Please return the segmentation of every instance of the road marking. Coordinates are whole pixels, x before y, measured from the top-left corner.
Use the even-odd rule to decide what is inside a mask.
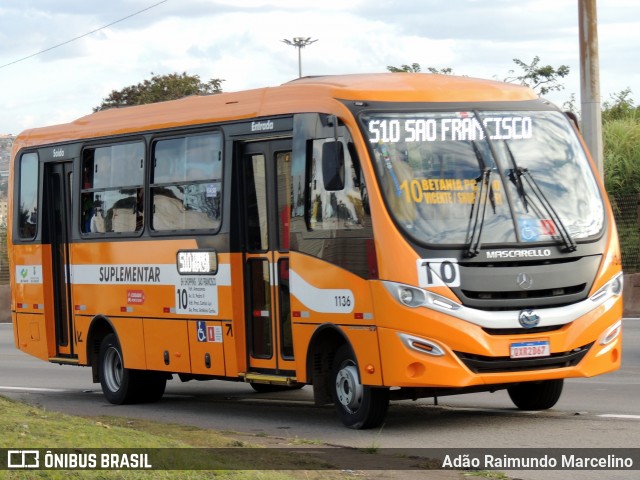
[[[65,392],[68,390],[62,389],[44,388],[26,387],[4,386],[0,386],[0,390],[18,391],[39,392]]]
[[[480,407],[476,408],[472,407],[461,407],[440,405],[441,408],[445,408],[450,410],[478,412],[502,414],[506,414],[511,415],[515,414],[530,415],[536,415],[546,412],[544,411],[537,411],[517,410],[493,408],[484,408]],[[579,415],[593,415],[594,417],[605,418],[619,419],[640,420],[640,415],[622,414],[591,414],[588,412],[584,412]],[[556,410],[546,410],[548,415],[554,414],[557,415],[567,414],[565,415],[575,415],[577,414],[568,411],[564,412]]]
[[[597,417],[612,418],[627,419],[640,420],[640,415],[617,414],[616,414],[601,414],[596,416],[599,416]]]

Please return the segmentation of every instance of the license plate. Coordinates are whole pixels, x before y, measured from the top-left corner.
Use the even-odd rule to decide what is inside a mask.
[[[545,357],[550,355],[550,346],[548,341],[532,341],[528,342],[524,342],[514,343],[510,345],[510,358],[522,358]]]

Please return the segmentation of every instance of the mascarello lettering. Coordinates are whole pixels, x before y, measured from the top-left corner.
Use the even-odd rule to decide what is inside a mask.
[[[524,249],[522,250],[492,250],[486,252],[486,258],[489,259],[518,258],[545,257],[551,256],[551,249]]]

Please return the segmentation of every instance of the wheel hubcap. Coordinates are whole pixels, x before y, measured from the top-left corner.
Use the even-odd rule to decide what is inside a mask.
[[[110,391],[117,392],[120,388],[124,370],[122,360],[119,351],[114,347],[110,347],[105,355],[104,366],[104,379],[106,384]]]
[[[343,407],[351,413],[358,410],[361,404],[363,395],[363,388],[359,381],[357,368],[352,364],[347,364],[340,369],[336,377],[336,390],[338,400]]]

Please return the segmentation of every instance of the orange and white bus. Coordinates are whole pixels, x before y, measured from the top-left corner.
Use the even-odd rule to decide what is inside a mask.
[[[316,404],[334,403],[342,423],[353,428],[371,428],[383,422],[390,401],[505,389],[519,409],[547,409],[560,398],[564,378],[593,376],[617,369],[621,361],[622,274],[617,232],[606,193],[576,129],[566,116],[526,87],[490,81],[423,74],[397,73],[306,78],[279,86],[97,112],[67,124],[29,130],[17,136],[12,153],[8,230],[15,343],[20,350],[49,362],[91,367],[94,382],[100,382],[107,400],[115,404],[158,401],[169,378],[247,381],[259,392],[312,385]]]

